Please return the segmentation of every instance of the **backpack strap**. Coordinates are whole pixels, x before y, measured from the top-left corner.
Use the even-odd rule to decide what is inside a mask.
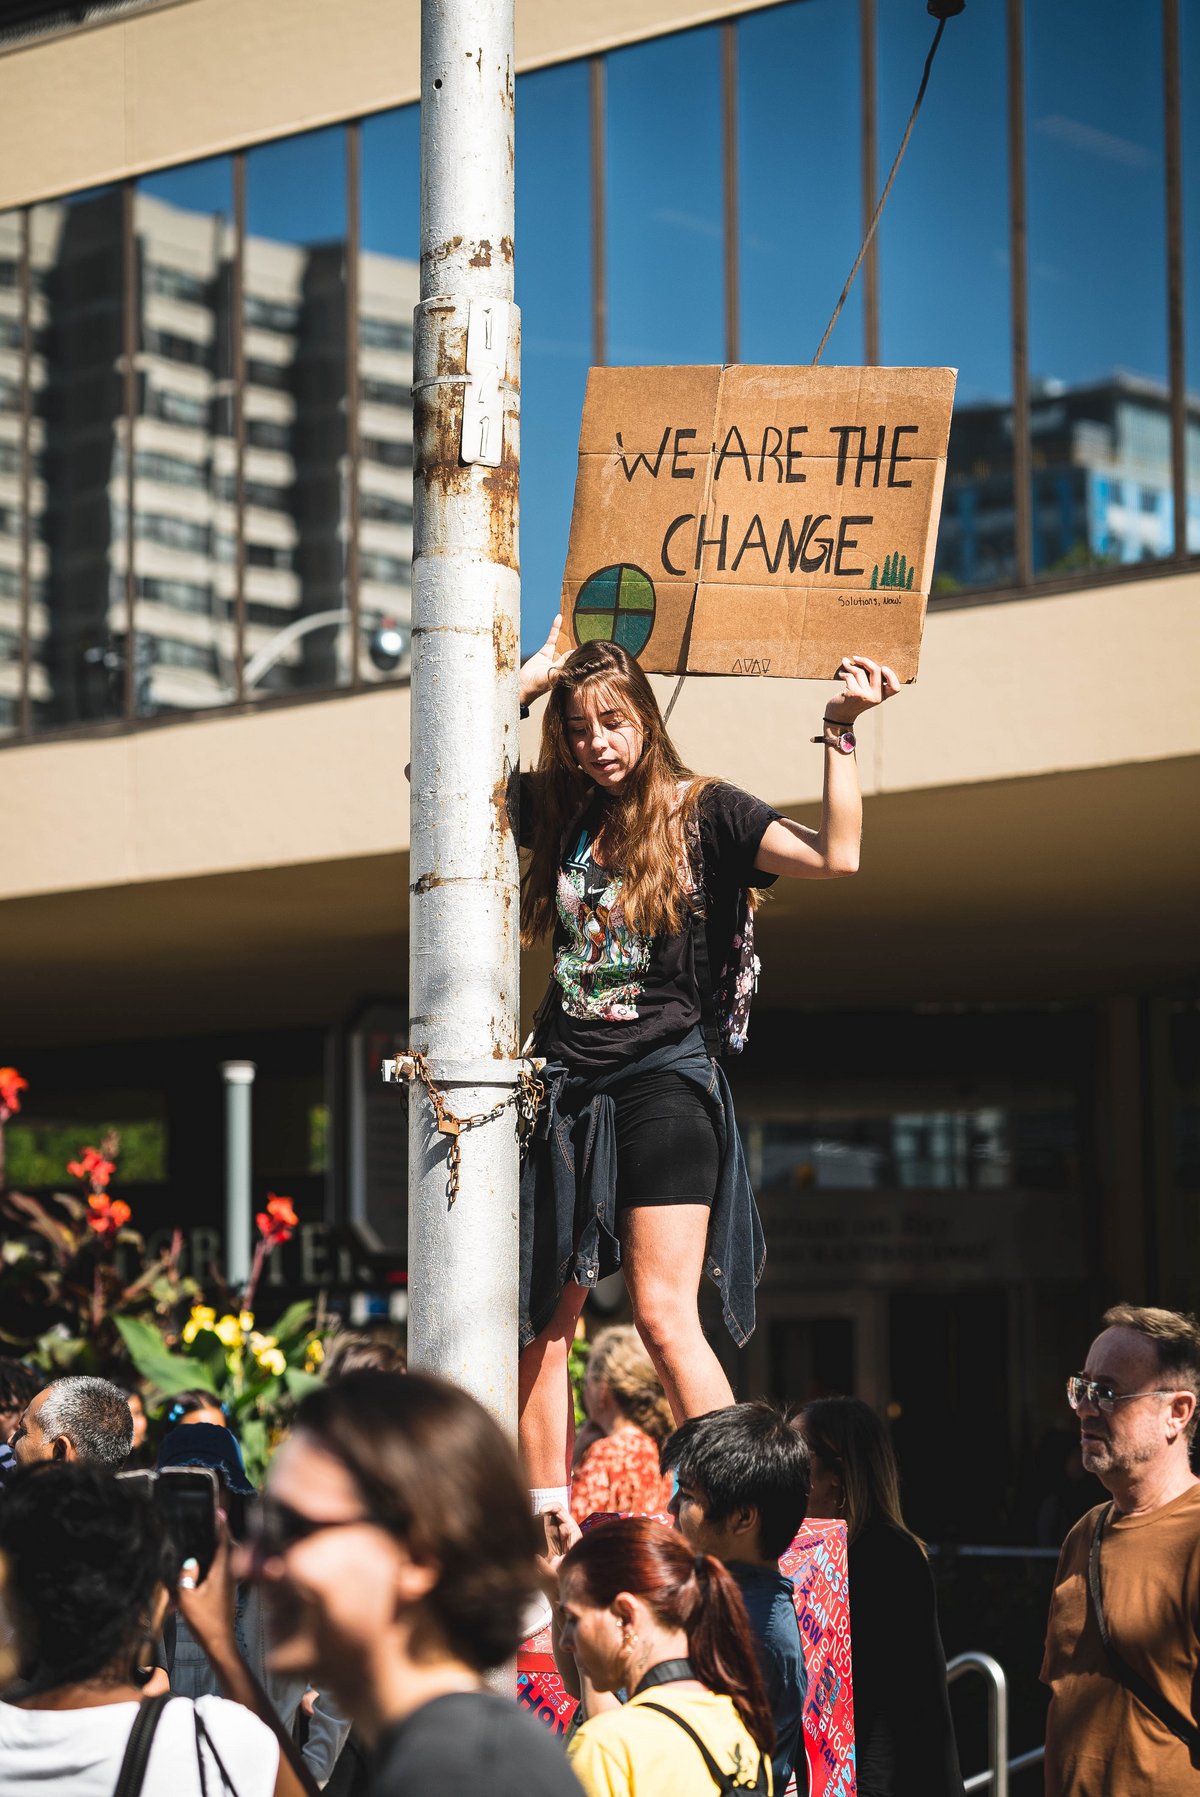
[[[125,1750],[113,1797],[140,1797],[154,1735],[171,1693],[165,1693],[142,1701],[139,1705]]]
[[[1100,1567],[1100,1550],[1104,1527],[1114,1508],[1111,1500],[1097,1518],[1090,1547],[1088,1576],[1091,1599],[1101,1639],[1112,1670],[1118,1680],[1161,1723],[1194,1753],[1200,1745],[1200,1731],[1192,1720],[1177,1710],[1164,1694],[1150,1685],[1122,1656],[1111,1639],[1103,1606]]]
[[[737,1790],[765,1792],[767,1788],[762,1781],[764,1762],[761,1752],[754,1786],[738,1785],[733,1782],[734,1775],[725,1772],[720,1768],[698,1732],[681,1715],[666,1707],[649,1701],[638,1707],[653,1710],[667,1717],[679,1726],[691,1739],[701,1755],[707,1771],[723,1797]]]

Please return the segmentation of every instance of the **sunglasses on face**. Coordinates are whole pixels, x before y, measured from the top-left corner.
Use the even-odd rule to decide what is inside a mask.
[[[325,1531],[358,1526],[380,1526],[375,1519],[367,1514],[336,1520],[309,1517],[274,1499],[261,1498],[247,1518],[246,1537],[247,1545],[257,1558],[266,1559],[281,1556],[300,1542]]]
[[[1174,1391],[1159,1389],[1123,1394],[1116,1393],[1110,1381],[1089,1379],[1084,1374],[1075,1374],[1068,1379],[1066,1386],[1069,1405],[1076,1412],[1085,1401],[1089,1403],[1106,1415],[1111,1415],[1116,1406],[1136,1399],[1159,1396],[1175,1396]]]

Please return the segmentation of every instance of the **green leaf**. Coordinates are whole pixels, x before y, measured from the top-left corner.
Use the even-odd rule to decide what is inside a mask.
[[[245,1467],[250,1482],[257,1486],[261,1486],[267,1465],[269,1436],[267,1422],[259,1417],[253,1416],[246,1419],[241,1426],[240,1439]]]
[[[269,1329],[262,1332],[273,1335],[282,1346],[285,1335],[304,1332],[313,1313],[313,1307],[310,1301],[302,1300],[291,1305]]]
[[[289,1366],[284,1375],[284,1382],[291,1398],[298,1403],[311,1392],[319,1387],[322,1383],[319,1377],[308,1373],[299,1368]]]
[[[228,1371],[226,1349],[214,1332],[200,1329],[187,1349],[188,1357],[194,1359],[207,1368],[214,1382],[214,1390],[220,1390]]]
[[[162,1396],[167,1397],[178,1391],[193,1388],[203,1389],[217,1395],[218,1389],[206,1364],[200,1358],[172,1353],[167,1347],[162,1334],[155,1326],[139,1318],[118,1316],[114,1320],[128,1353],[138,1372],[154,1386]]]

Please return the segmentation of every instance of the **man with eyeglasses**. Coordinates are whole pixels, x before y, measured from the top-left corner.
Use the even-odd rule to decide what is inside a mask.
[[[1200,1327],[1193,1316],[1122,1303],[1108,1310],[1082,1370],[1067,1381],[1067,1400],[1078,1417],[1083,1462],[1111,1495],[1073,1527],[1062,1547],[1050,1610],[1041,1678],[1052,1689],[1046,1736],[1045,1797],[1196,1797],[1200,1790],[1200,1484],[1189,1463],[1200,1394]]]

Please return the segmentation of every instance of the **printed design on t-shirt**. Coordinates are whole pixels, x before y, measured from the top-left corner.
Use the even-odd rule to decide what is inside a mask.
[[[589,893],[588,866],[573,858],[560,869],[557,890],[557,909],[567,938],[555,959],[554,976],[561,990],[563,1011],[572,1018],[609,1021],[632,1021],[638,1018],[636,1003],[644,988],[644,975],[650,963],[652,940],[627,927],[620,902],[621,876],[616,873],[599,892]]]

